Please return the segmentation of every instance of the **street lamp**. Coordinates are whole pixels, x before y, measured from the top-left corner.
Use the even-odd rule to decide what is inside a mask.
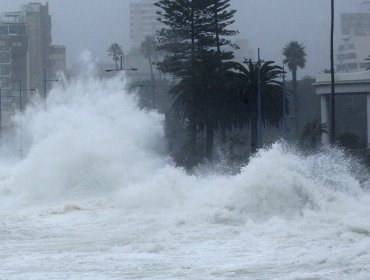
[[[22,89],[22,80],[16,80],[18,81],[14,81],[14,83],[19,83],[19,88],[18,90],[19,94],[19,109],[21,113],[22,111],[22,92],[31,91],[37,91],[36,87],[35,87],[28,89]],[[9,97],[18,97],[18,96],[14,95],[13,95],[11,96]]]
[[[261,148],[262,146],[262,100],[260,88],[260,73],[261,63],[263,62],[260,58],[260,48],[258,48],[258,52],[257,69],[257,89],[258,107],[258,141],[257,139],[258,144],[258,148]]]
[[[336,128],[335,115],[335,84],[334,63],[334,18],[335,14],[334,5],[334,0],[331,0],[331,21],[330,42],[330,62],[331,84],[331,91],[330,95],[331,99],[331,107],[330,128],[329,130],[330,134],[330,142],[332,145],[335,144],[335,132]]]
[[[261,84],[261,69],[262,63],[266,62],[260,58],[260,48],[258,48],[258,60],[255,62],[251,62],[256,65],[257,79],[257,148],[261,148],[262,147],[263,139],[262,131],[263,127],[262,128],[263,123],[262,110],[262,105]],[[268,63],[275,63],[275,61],[268,61]],[[245,60],[244,63],[247,63],[247,60]],[[285,108],[283,108],[284,110],[285,112]],[[285,75],[284,78],[285,80]]]
[[[262,101],[260,79],[261,79],[260,75],[260,71],[261,65],[264,61],[260,59],[260,48],[258,48],[258,60],[252,63],[256,65],[257,73],[257,148],[261,148],[262,146]],[[245,60],[244,63],[248,63]]]

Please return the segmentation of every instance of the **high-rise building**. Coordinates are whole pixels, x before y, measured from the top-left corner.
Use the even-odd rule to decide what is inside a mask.
[[[145,39],[145,36],[150,35],[154,35],[161,27],[161,23],[157,20],[158,16],[156,13],[158,9],[154,4],[157,0],[130,0],[130,29],[131,47],[134,49],[140,46],[141,42]]]
[[[19,81],[24,89],[36,88],[42,91],[43,89],[44,72],[46,71],[48,77],[53,77],[59,71],[65,72],[66,66],[66,51],[64,46],[51,45],[51,18],[48,4],[44,5],[40,3],[31,3],[22,6],[20,12],[6,12],[0,15],[0,86],[2,89],[2,94],[6,95],[8,90],[16,91],[19,86],[13,81]],[[24,97],[26,103],[28,94],[25,90]],[[8,72],[9,76],[3,76]]]
[[[0,125],[2,142],[10,143],[9,139],[11,139],[14,134],[14,130],[12,127],[12,122],[15,107],[19,108],[22,104],[21,93],[22,95],[22,88],[27,82],[27,65],[28,39],[27,26],[25,22],[24,14],[18,12],[13,13],[5,13],[0,16],[0,107],[0,114],[1,120]]]
[[[339,72],[353,72],[366,70],[370,65],[365,59],[370,55],[370,1],[365,1],[360,5],[359,13],[347,13],[341,14],[341,30],[342,40],[337,51],[336,60],[336,70]]]
[[[19,84],[18,82],[26,84],[28,79],[27,72],[28,33],[24,15],[19,12],[15,13],[5,13],[1,15],[0,20],[0,82],[1,94],[4,96],[8,96],[12,95],[13,90],[19,89]]]
[[[1,127],[6,128],[9,124],[7,112],[14,114],[14,108],[23,109],[34,92],[29,90],[33,88],[44,94],[45,77],[44,73],[47,73],[47,78],[54,77],[56,72],[61,71],[65,72],[66,66],[66,52],[64,46],[51,45],[51,19],[48,4],[44,5],[40,3],[31,3],[22,6],[19,12],[7,12],[0,14],[0,83]]]
[[[60,72],[66,73],[66,50],[65,46],[57,45],[51,45],[49,48],[49,62],[48,69],[49,69],[48,73],[48,77],[55,77],[59,71]]]
[[[32,3],[21,6],[21,8],[26,20],[28,31],[28,38],[29,42],[28,53],[28,88],[35,87],[40,89],[42,88],[43,72],[44,69],[48,69],[49,49],[51,42],[51,17],[49,14],[49,9],[48,4],[44,5],[37,3]]]

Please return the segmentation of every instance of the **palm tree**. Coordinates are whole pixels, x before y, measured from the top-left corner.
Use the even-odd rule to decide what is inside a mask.
[[[121,46],[117,43],[112,43],[108,49],[107,52],[108,52],[108,56],[112,56],[113,61],[114,61],[116,66],[116,70],[118,70],[118,62],[123,55],[123,51]]]
[[[156,51],[157,45],[154,36],[146,35],[144,40],[141,44],[141,52],[144,56],[144,57],[148,59],[149,64],[151,73],[152,93],[152,106],[154,109],[156,103],[155,98],[155,87],[154,80],[153,63],[153,59],[156,59]]]
[[[298,107],[297,84],[297,71],[298,67],[303,68],[305,67],[306,59],[305,47],[301,44],[296,41],[291,41],[286,44],[284,48],[282,53],[285,57],[283,63],[287,65],[289,70],[292,72],[293,90],[294,107],[295,119],[296,132],[298,133],[299,126],[298,113],[299,108]]]
[[[304,127],[304,131],[301,137],[303,139],[308,139],[312,148],[316,148],[318,143],[320,142],[320,138],[323,133],[328,133],[326,124],[322,124],[319,120],[314,120],[314,121],[306,123]]]
[[[274,65],[274,61],[267,61],[258,66],[250,60],[246,63],[247,67],[239,64],[239,73],[235,74],[239,76],[238,82],[240,86],[240,90],[241,94],[239,98],[242,102],[246,103],[247,111],[247,117],[251,124],[251,152],[254,153],[257,149],[258,120],[257,99],[258,67],[259,67],[260,81],[260,86],[262,98],[262,106],[263,110],[262,115],[263,121],[265,125],[279,126],[280,122],[283,117],[283,101],[282,97],[283,91],[283,83],[278,80],[283,72],[283,68],[277,65]]]
[[[184,76],[170,91],[174,96],[174,100],[172,106],[173,111],[185,121],[191,133],[193,149],[195,146],[195,137],[198,132],[205,132],[206,150],[205,156],[208,160],[212,160],[214,144],[214,133],[219,130],[225,127],[225,114],[230,113],[232,110],[225,101],[227,95],[226,91],[219,90],[221,81],[226,82],[230,76],[231,78],[236,74],[232,71],[236,68],[237,63],[229,62],[220,62],[218,55],[216,51],[206,51],[193,62],[191,69],[184,71]]]

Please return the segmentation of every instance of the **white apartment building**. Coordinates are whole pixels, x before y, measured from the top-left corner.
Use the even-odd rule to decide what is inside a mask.
[[[364,1],[361,5],[358,13],[347,13],[341,14],[341,33],[343,37],[336,54],[336,70],[339,72],[350,72],[363,71],[370,67],[370,61],[364,60],[369,57],[370,53],[370,1]]]
[[[155,35],[157,31],[161,29],[161,22],[157,21],[158,15],[156,14],[157,8],[154,4],[157,0],[130,0],[130,31],[131,45],[132,49],[137,49],[141,43],[147,35]]]
[[[366,61],[370,54],[370,36],[353,36],[342,39],[342,43],[339,46],[337,54],[337,61],[336,70],[339,72],[350,72],[363,71],[370,67],[370,61]]]

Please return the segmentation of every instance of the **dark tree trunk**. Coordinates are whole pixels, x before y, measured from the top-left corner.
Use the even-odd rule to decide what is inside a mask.
[[[192,157],[195,157],[197,152],[197,129],[196,125],[195,120],[190,120],[190,128],[189,126],[190,132],[190,152]]]
[[[115,64],[116,68],[117,72],[118,70],[118,60],[116,59],[114,59]]]

